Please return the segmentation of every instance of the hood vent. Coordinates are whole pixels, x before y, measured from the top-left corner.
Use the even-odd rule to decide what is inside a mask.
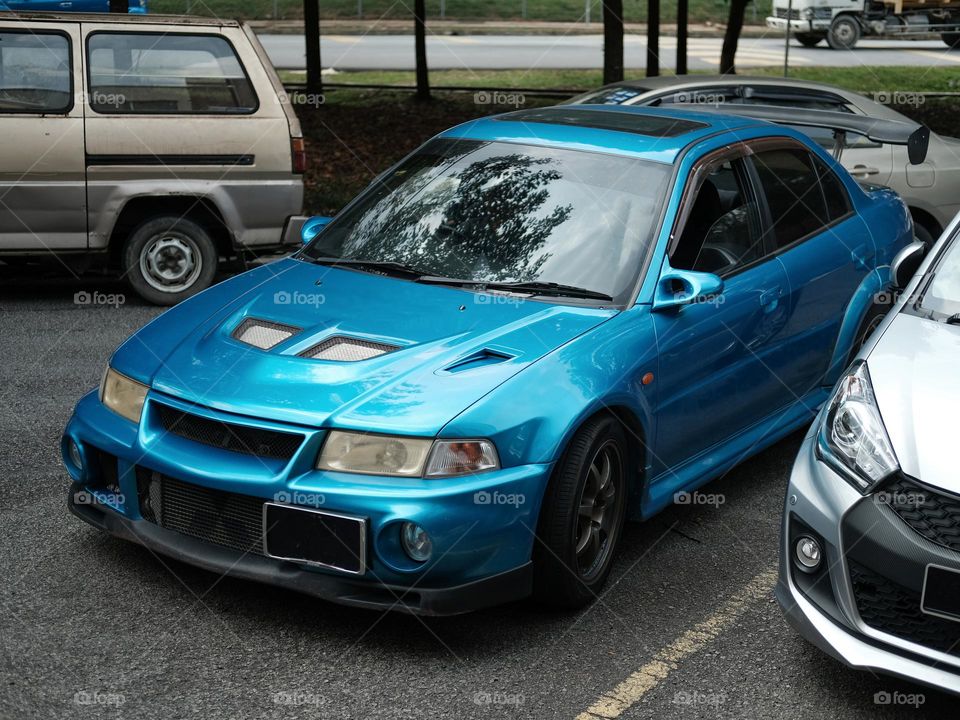
[[[239,341],[264,350],[270,349],[300,332],[301,328],[260,319],[256,318],[247,318],[232,332],[232,337]]]
[[[354,362],[368,359],[400,349],[396,346],[343,336],[331,337],[301,353],[300,357],[321,360],[339,362]]]
[[[452,373],[457,373],[471,370],[512,360],[513,356],[500,352],[488,349],[482,349],[482,350],[460,359],[444,369],[445,372]]]

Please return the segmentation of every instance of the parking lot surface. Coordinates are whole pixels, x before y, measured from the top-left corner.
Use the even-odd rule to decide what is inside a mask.
[[[936,691],[847,669],[806,644],[786,625],[772,596],[782,496],[800,435],[792,436],[703,489],[713,503],[676,506],[647,523],[629,525],[610,581],[601,599],[582,612],[561,614],[523,603],[459,617],[427,619],[340,607],[279,589],[221,577],[155,555],[135,545],[104,536],[67,513],[67,475],[59,459],[59,437],[77,398],[97,384],[111,352],[126,336],[161,312],[136,300],[122,284],[35,277],[17,268],[0,267],[0,431],[4,440],[0,463],[0,535],[2,539],[0,598],[0,718],[134,717],[139,718],[447,718],[452,717],[621,718],[915,718],[952,716],[957,701]]]

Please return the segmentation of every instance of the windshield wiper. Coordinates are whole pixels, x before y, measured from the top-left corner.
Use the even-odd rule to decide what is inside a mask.
[[[307,256],[310,261],[317,264],[354,269],[370,271],[392,275],[419,278],[423,275],[423,271],[401,263],[390,261],[381,261],[331,257],[311,257]]]
[[[529,294],[543,296],[570,297],[608,301],[613,301],[613,297],[604,293],[576,286],[560,284],[552,282],[527,281],[513,282],[497,282],[425,276],[419,278],[418,282],[425,283],[457,285]]]

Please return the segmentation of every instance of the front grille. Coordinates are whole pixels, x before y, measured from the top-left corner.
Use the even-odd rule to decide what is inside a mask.
[[[775,8],[775,16],[778,18],[787,18],[788,14],[788,8]],[[789,10],[789,19],[796,20],[800,19],[800,10],[795,8]]]
[[[849,561],[850,572],[857,608],[864,623],[877,630],[948,654],[960,656],[960,624],[923,613],[921,609],[921,594],[904,587],[855,562]]]
[[[940,492],[919,484],[903,476],[887,486],[878,495],[878,499],[885,501],[899,517],[916,532],[931,541],[949,549],[960,551],[960,497]]]
[[[223,422],[191,414],[162,403],[153,403],[162,428],[168,432],[202,444],[234,452],[264,457],[287,460],[293,456],[304,440],[304,435],[264,429]]]
[[[263,499],[206,488],[179,481],[138,466],[136,473],[141,514],[144,519],[163,528],[245,553],[263,555],[262,525]]]

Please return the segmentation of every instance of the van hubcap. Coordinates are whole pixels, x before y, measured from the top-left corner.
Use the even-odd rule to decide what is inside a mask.
[[[167,232],[148,241],[141,252],[140,265],[144,279],[154,288],[164,292],[178,292],[190,287],[200,273],[202,261],[199,249],[192,239],[179,233]]]
[[[613,534],[619,513],[618,500],[618,484],[622,482],[622,465],[619,450],[614,440],[608,440],[596,452],[590,463],[579,503],[575,537],[578,572],[584,580],[590,581],[602,571],[612,550]]]

